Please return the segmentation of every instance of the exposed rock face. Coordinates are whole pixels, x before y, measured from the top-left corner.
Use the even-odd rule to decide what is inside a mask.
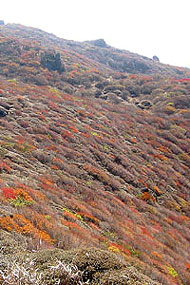
[[[46,52],[41,55],[41,65],[51,71],[59,71],[57,72],[61,73],[65,71],[65,68],[61,61],[60,54],[61,53],[57,53],[54,51],[48,51],[50,52]]]
[[[155,55],[155,57],[154,55],[152,59],[155,61],[159,61],[158,62],[160,61],[158,57]]]
[[[98,40],[91,41],[89,42],[96,46],[101,47],[107,47],[107,45],[104,39],[96,39]]]

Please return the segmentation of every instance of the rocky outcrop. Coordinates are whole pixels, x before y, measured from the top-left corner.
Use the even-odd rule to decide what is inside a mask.
[[[154,55],[152,59],[155,61],[159,61],[158,62],[160,61],[158,57],[155,55]]]
[[[5,117],[8,113],[5,109],[1,107],[0,110],[0,117]]]
[[[107,48],[107,45],[104,39],[98,39],[96,40],[90,41],[90,43],[96,46],[105,48],[106,46]]]
[[[56,53],[55,51],[48,51],[50,52],[46,52],[42,54],[41,55],[41,63],[42,67],[46,68],[51,71],[59,71],[57,72],[61,73],[65,71],[65,68],[61,60],[60,53]]]

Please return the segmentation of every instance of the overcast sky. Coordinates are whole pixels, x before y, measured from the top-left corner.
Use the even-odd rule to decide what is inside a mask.
[[[102,38],[110,45],[115,47],[124,49],[150,57],[157,55],[161,62],[180,66],[190,67],[190,0],[92,0],[11,0],[1,0],[0,7],[0,20],[4,20],[7,23],[19,23],[25,25],[39,28],[45,31],[53,33],[62,38],[81,41]]]

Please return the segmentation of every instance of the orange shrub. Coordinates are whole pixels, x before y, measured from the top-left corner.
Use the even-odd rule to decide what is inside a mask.
[[[162,195],[163,193],[164,192],[160,190],[157,186],[153,186],[152,189],[157,195]]]
[[[190,271],[190,263],[186,263],[185,265],[187,270]]]
[[[14,190],[16,196],[18,196],[22,198],[26,201],[31,201],[32,203],[33,200],[29,195],[27,192],[22,189],[19,188]]]
[[[30,235],[34,237],[37,237],[43,240],[44,241],[51,243],[55,242],[54,241],[47,233],[38,229],[27,219],[23,216],[19,214],[16,214],[12,216],[14,217],[5,216],[7,217],[0,217],[0,227],[3,229],[10,231],[14,231]]]
[[[163,161],[168,161],[168,160],[164,155],[160,154],[153,154],[152,156],[159,159]]]
[[[154,202],[157,200],[149,193],[148,192],[144,192],[141,196],[140,198],[144,201],[150,201],[150,200]]]
[[[176,108],[172,106],[166,106],[164,110],[165,113],[169,115],[174,114],[176,112]]]

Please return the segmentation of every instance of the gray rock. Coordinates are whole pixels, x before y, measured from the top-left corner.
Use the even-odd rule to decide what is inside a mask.
[[[8,115],[8,113],[4,108],[0,108],[0,117],[4,117]]]

